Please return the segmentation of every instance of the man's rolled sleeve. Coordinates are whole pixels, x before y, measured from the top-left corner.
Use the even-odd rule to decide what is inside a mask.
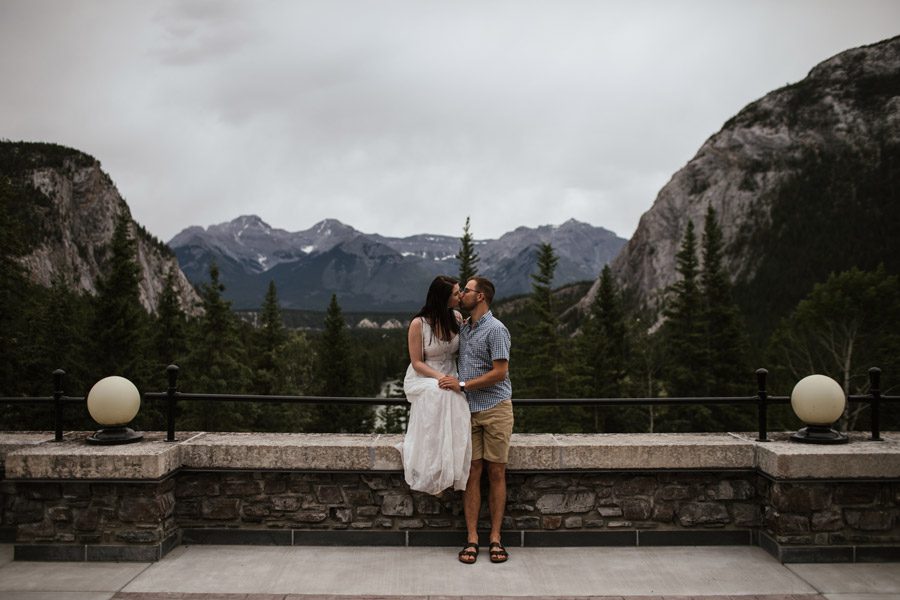
[[[489,346],[492,360],[504,360],[508,361],[510,357],[511,338],[507,328],[498,328],[492,330],[488,337]]]

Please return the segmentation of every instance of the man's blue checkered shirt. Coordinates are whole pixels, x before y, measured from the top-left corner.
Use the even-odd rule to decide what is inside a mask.
[[[462,325],[460,332],[460,343],[458,367],[460,381],[467,381],[484,374],[492,369],[494,360],[509,360],[511,341],[509,332],[502,322],[492,316],[493,312],[489,311],[475,323],[467,322]],[[502,401],[512,397],[512,386],[507,372],[506,378],[490,387],[465,391],[471,412],[478,412],[492,408]]]

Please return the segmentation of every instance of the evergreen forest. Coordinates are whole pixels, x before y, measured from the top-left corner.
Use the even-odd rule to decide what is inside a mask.
[[[835,378],[849,395],[868,392],[867,368],[878,365],[884,372],[882,392],[892,395],[900,365],[900,280],[882,265],[868,270],[853,268],[829,274],[767,331],[763,342],[751,332],[722,264],[722,233],[714,210],[709,209],[701,232],[688,225],[677,258],[678,279],[657,309],[637,308],[622,291],[608,266],[600,275],[597,293],[585,315],[573,307],[590,286],[590,282],[553,288],[557,259],[551,244],[540,245],[531,294],[498,302],[493,308],[512,333],[511,374],[515,398],[587,398],[753,396],[756,392],[755,368],[768,368],[770,394],[788,395],[796,381],[810,373],[822,373]],[[209,281],[198,290],[202,302],[191,318],[179,307],[171,272],[155,313],[148,315],[139,302],[134,224],[125,215],[118,220],[108,254],[109,261],[96,295],[78,294],[62,276],[48,289],[31,283],[14,257],[23,253],[8,202],[0,203],[0,224],[5,232],[0,250],[0,344],[4,356],[0,368],[0,396],[45,396],[53,393],[53,370],[65,370],[64,393],[83,397],[97,380],[114,373],[129,378],[142,392],[166,390],[166,365],[179,365],[178,390],[197,393],[366,397],[403,395],[386,383],[401,381],[408,364],[405,329],[352,329],[335,296],[324,314],[288,318],[279,306],[276,286],[271,283],[262,308],[251,319],[237,314],[224,298],[217,267],[211,267]],[[180,402],[176,425],[180,431],[367,432],[403,432],[407,408],[338,404]],[[516,432],[626,432],[755,431],[755,408],[715,404],[654,406],[517,406]],[[0,411],[0,429],[52,430],[50,405],[11,404]],[[133,427],[145,430],[164,430],[163,405],[146,400]],[[459,256],[463,281],[479,271],[467,219]],[[839,425],[844,429],[865,429],[870,423],[866,406],[850,404]],[[801,426],[787,406],[770,408],[769,429],[796,429]],[[96,428],[81,407],[66,408],[66,430]],[[900,406],[883,406],[882,429],[900,427]]]

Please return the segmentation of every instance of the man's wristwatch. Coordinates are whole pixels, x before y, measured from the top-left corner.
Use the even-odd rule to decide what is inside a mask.
[[[466,384],[464,381],[460,381],[459,383],[459,387],[461,392],[464,393],[466,392]]]

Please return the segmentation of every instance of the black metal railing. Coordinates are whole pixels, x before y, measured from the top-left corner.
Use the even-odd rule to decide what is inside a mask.
[[[61,441],[63,438],[63,406],[66,404],[85,404],[87,398],[83,397],[74,397],[66,396],[63,389],[65,373],[62,369],[58,369],[53,372],[54,391],[52,396],[34,397],[0,397],[0,404],[37,404],[52,403],[53,407],[55,437],[55,441]]]
[[[755,371],[757,382],[757,391],[755,395],[722,397],[663,397],[641,398],[561,398],[547,399],[517,398],[514,403],[519,406],[648,406],[725,404],[730,405],[755,405],[757,410],[758,441],[768,441],[768,406],[790,404],[790,396],[770,396],[767,390],[767,369],[759,369]],[[147,392],[142,395],[145,400],[166,401],[167,441],[175,441],[176,408],[180,401],[216,401],[266,403],[318,404],[354,404],[375,406],[406,405],[406,398],[380,398],[268,395],[220,394],[188,393],[178,391],[177,384],[179,369],[176,365],[170,365],[166,368],[168,384],[167,392]],[[67,404],[84,404],[87,398],[65,396],[63,389],[65,371],[57,370],[53,372],[54,390],[52,397],[0,397],[0,404],[30,404],[53,403],[55,440],[60,442],[63,438],[63,407]],[[870,441],[881,441],[880,428],[880,410],[883,403],[900,402],[900,396],[885,396],[881,394],[881,369],[875,367],[868,369],[869,381],[869,394],[848,395],[848,402],[868,403],[870,408]]]

